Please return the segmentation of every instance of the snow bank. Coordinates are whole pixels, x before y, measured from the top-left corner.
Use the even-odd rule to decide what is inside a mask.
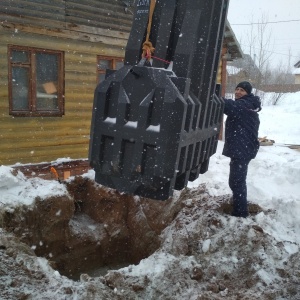
[[[0,204],[5,205],[14,205],[23,204],[28,205],[32,204],[35,198],[39,197],[42,199],[53,196],[60,196],[65,195],[68,193],[65,186],[56,181],[49,181],[38,178],[33,178],[29,179],[24,176],[23,173],[15,171],[14,169],[6,166],[0,166]]]

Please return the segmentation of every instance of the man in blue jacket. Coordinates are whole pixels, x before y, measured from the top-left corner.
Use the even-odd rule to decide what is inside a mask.
[[[242,81],[236,86],[235,93],[235,100],[228,99],[224,99],[225,103],[224,113],[228,116],[225,123],[225,142],[223,151],[223,155],[231,158],[230,164],[229,185],[233,194],[233,208],[232,215],[238,217],[248,217],[247,188],[246,181],[249,161],[255,158],[259,148],[258,133],[259,125],[260,123],[258,113],[261,109],[261,105],[260,98],[252,94],[252,87],[250,83],[246,81]]]

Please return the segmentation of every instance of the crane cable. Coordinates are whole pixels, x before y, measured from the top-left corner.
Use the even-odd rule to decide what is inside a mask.
[[[142,58],[147,58],[148,62],[151,58],[151,55],[154,53],[155,49],[152,44],[149,40],[151,30],[153,14],[155,8],[156,2],[156,0],[151,0],[149,10],[149,16],[147,30],[146,39],[142,47],[143,52],[142,54]]]

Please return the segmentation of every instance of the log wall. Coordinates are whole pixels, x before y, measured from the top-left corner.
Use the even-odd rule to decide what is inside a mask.
[[[126,44],[131,24],[132,15],[125,13],[122,1],[91,1],[33,0],[29,1],[19,0],[1,0],[0,7],[0,18],[4,21],[0,23],[0,135],[1,139],[0,152],[0,164],[6,165],[49,162],[62,158],[83,159],[88,158],[89,135],[94,92],[97,78],[97,55],[102,55],[114,57],[123,57]],[[9,115],[8,84],[8,63],[7,48],[9,44],[64,51],[65,73],[65,115],[61,117],[16,117]]]

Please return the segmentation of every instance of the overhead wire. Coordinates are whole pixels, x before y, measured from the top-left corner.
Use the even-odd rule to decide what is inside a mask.
[[[284,20],[276,21],[258,22],[247,23],[233,24],[230,25],[234,26],[246,26],[259,25],[272,24],[281,23],[298,22],[300,21],[300,19],[296,19],[294,20]],[[287,54],[280,53],[272,51],[264,50],[267,52],[274,54],[288,56],[292,57],[296,57],[298,58],[299,56]],[[286,39],[289,40],[295,40],[295,38],[290,38],[292,39]],[[257,50],[260,48],[252,47]],[[300,39],[300,38],[296,38],[296,39]],[[279,44],[275,44],[278,46]],[[283,44],[281,44],[281,45],[285,45]],[[242,45],[245,46],[247,45]]]
[[[231,25],[240,26],[244,26],[261,25],[270,24],[283,23],[296,22],[300,21],[300,19],[296,20],[289,20],[275,21],[259,22],[248,23],[240,24],[229,24]]]
[[[274,54],[288,56],[293,57],[298,57],[296,58],[300,57],[296,55],[285,54],[272,51],[266,50],[263,51],[268,52]],[[259,49],[261,48],[253,47],[253,49],[257,50],[261,50]],[[245,47],[249,47],[248,46],[244,44],[239,44]]]

